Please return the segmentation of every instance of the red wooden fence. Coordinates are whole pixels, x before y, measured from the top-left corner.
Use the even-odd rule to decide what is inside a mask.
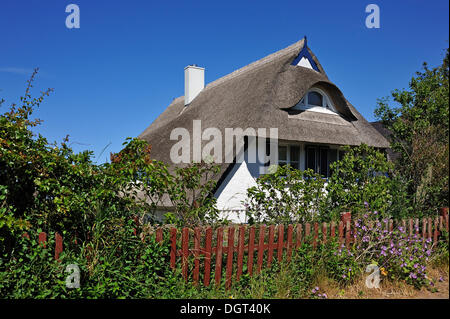
[[[226,289],[230,288],[235,273],[235,281],[239,280],[243,273],[244,261],[244,255],[247,254],[247,273],[251,276],[254,272],[255,252],[256,256],[256,273],[260,272],[263,267],[264,255],[266,255],[265,267],[270,267],[275,257],[280,263],[285,253],[288,262],[291,258],[293,249],[297,249],[306,241],[310,241],[315,248],[319,242],[325,243],[329,239],[337,237],[338,241],[347,246],[352,245],[355,226],[349,214],[344,214],[337,226],[335,222],[327,223],[309,223],[284,226],[285,225],[262,225],[258,227],[245,225],[225,227],[220,227],[215,230],[211,227],[182,228],[180,233],[177,228],[170,228],[168,232],[164,232],[163,228],[158,228],[155,232],[156,242],[162,242],[168,234],[170,245],[170,266],[175,270],[178,259],[181,263],[182,276],[187,280],[192,275],[193,283],[197,285],[202,273],[204,286],[209,286],[211,279],[211,263],[215,256],[214,269],[214,281],[216,285],[220,285],[223,273],[221,268],[225,266],[225,285]],[[443,230],[449,231],[448,213],[443,212],[438,218],[408,219],[396,222],[396,226],[403,226],[410,235],[418,234],[425,240],[429,238],[436,244]],[[60,254],[63,250],[61,234],[55,233],[55,259],[58,259]],[[46,246],[47,238],[47,233],[39,233],[39,242]],[[393,231],[394,223],[391,219],[384,227]],[[181,234],[181,242],[178,241],[178,234]],[[23,235],[29,238],[28,234]]]

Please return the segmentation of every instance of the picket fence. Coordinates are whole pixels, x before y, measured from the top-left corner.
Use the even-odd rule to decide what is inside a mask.
[[[168,239],[170,246],[170,268],[175,269],[180,262],[182,275],[187,281],[191,275],[195,286],[200,282],[200,274],[202,274],[204,287],[210,285],[212,269],[214,265],[214,280],[216,285],[220,285],[225,269],[225,288],[230,289],[234,277],[237,282],[243,274],[244,264],[244,255],[247,256],[247,272],[251,277],[254,272],[259,273],[264,268],[270,268],[275,257],[280,262],[285,258],[290,262],[294,248],[298,249],[303,243],[308,242],[315,248],[320,242],[325,243],[329,240],[334,238],[348,247],[356,241],[355,230],[355,223],[351,221],[351,213],[342,213],[340,223],[310,223],[290,225],[262,225],[258,226],[238,225],[216,228],[209,227],[181,228],[157,228],[154,233],[157,243]],[[406,219],[398,221],[389,220],[385,225],[385,229],[392,231],[396,227],[403,226],[410,236],[417,234],[424,240],[429,239],[436,243],[440,240],[443,230],[449,231],[448,208],[441,211],[441,215],[434,218],[412,219]],[[63,250],[63,237],[56,232],[55,237],[55,259],[58,259],[60,254]],[[48,235],[42,231],[39,235],[39,243],[46,244]]]

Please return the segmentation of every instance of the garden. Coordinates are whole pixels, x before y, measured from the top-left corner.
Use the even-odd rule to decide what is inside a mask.
[[[141,140],[129,138],[124,142],[122,152],[111,154],[109,163],[96,164],[93,159],[93,152],[87,151],[76,153],[69,147],[69,136],[60,143],[51,143],[42,135],[35,135],[33,129],[42,122],[33,118],[33,112],[53,90],[49,89],[34,98],[32,92],[38,70],[33,73],[19,102],[5,109],[5,101],[1,100],[0,134],[0,298],[367,298],[388,298],[387,291],[395,298],[422,297],[426,294],[448,293],[448,210],[448,206],[449,148],[448,49],[442,65],[431,69],[426,65],[410,81],[409,90],[397,90],[392,93],[393,100],[380,99],[375,114],[391,132],[391,149],[399,154],[395,161],[388,161],[384,153],[363,144],[356,147],[345,147],[345,156],[333,164],[331,177],[326,180],[309,170],[301,171],[285,166],[259,178],[256,186],[248,190],[247,211],[249,222],[245,227],[257,229],[261,226],[283,225],[288,230],[290,225],[340,224],[343,212],[351,212],[352,226],[350,234],[354,239],[349,246],[337,236],[313,244],[315,233],[305,234],[300,245],[294,247],[289,258],[274,258],[270,266],[249,275],[248,253],[242,256],[242,275],[229,286],[223,281],[199,286],[190,275],[196,266],[196,260],[188,256],[184,266],[171,267],[171,243],[168,232],[176,228],[180,238],[182,229],[199,229],[203,234],[209,226],[213,231],[237,226],[220,218],[213,194],[218,166],[208,163],[198,163],[174,169],[151,158],[151,145]],[[422,236],[422,229],[416,224],[408,228],[400,221],[437,219],[445,226],[434,229],[439,233],[437,239]],[[67,265],[77,265],[80,275],[78,288],[67,287]],[[368,265],[379,270],[379,288],[369,289],[365,284]],[[163,225],[155,216],[158,205],[168,200],[174,209],[166,214]],[[55,233],[62,235],[64,248],[55,259]],[[224,265],[222,277],[226,277],[227,258],[217,261],[216,254],[211,261],[214,271],[219,263]],[[253,256],[266,266],[269,256]],[[155,228],[163,229],[164,236],[157,241]],[[43,231],[48,235],[44,244],[37,239]],[[393,228],[385,227],[391,220],[398,222]],[[276,239],[289,240],[289,232]],[[224,238],[225,242],[234,243],[234,238]],[[222,243],[214,237],[212,246]]]

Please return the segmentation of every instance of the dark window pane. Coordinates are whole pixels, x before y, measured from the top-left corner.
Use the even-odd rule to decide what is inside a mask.
[[[323,104],[322,99],[323,99],[322,95],[316,92],[310,92],[308,95],[308,104],[310,105],[319,106],[323,106]]]
[[[299,162],[291,162],[290,164],[292,168],[297,169],[299,169]]]
[[[290,146],[290,161],[293,162],[299,161],[299,156],[300,151],[298,146]]]
[[[320,174],[323,176],[327,177],[328,175],[328,149],[320,149]]]
[[[279,153],[278,158],[279,156],[279,161],[286,161],[287,159],[287,147],[285,146],[279,146]]]
[[[316,149],[312,147],[308,147],[307,149],[306,147],[306,168],[309,169],[316,171]]]

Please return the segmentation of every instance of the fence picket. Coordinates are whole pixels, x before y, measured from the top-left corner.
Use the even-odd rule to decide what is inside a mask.
[[[430,218],[427,219],[428,227],[428,234],[427,232],[428,237],[427,237],[430,241],[432,237],[432,219]]]
[[[239,230],[238,246],[237,257],[237,266],[236,281],[239,281],[240,277],[242,273],[243,267],[244,248],[245,236],[245,227],[240,225]]]
[[[212,245],[212,228],[208,226],[205,232],[205,255],[204,282],[204,286],[208,287],[210,283],[211,265]]]
[[[351,227],[350,229],[351,225],[349,220],[348,222],[347,220],[345,230],[346,231],[345,238],[345,243],[347,248],[349,247],[350,243],[350,235]]]
[[[217,230],[217,244],[216,255],[215,276],[215,281],[217,286],[221,285],[220,284],[222,273],[222,263],[223,243],[223,229],[224,228],[220,227]]]
[[[291,224],[288,225],[287,238],[287,259],[289,263],[291,261],[292,253],[292,248],[293,242],[292,244],[293,229],[293,225]]]
[[[315,248],[317,247],[318,235],[318,230],[319,226],[317,222],[315,222],[314,225],[314,232],[313,247]]]
[[[296,249],[297,249],[301,246],[302,236],[302,226],[301,224],[297,224],[296,229],[297,229],[296,234]]]
[[[275,227],[274,225],[270,225],[269,228],[269,237],[268,248],[268,252],[267,267],[270,268],[273,256],[274,242],[274,231]]]
[[[160,226],[156,231],[156,241],[158,242],[162,242],[163,238],[163,230]]]
[[[38,236],[39,244],[42,244],[45,249],[46,246],[47,238],[47,234],[44,232],[40,232]]]
[[[426,240],[427,230],[427,220],[428,219],[424,218],[422,220],[422,238],[424,242]]]
[[[171,244],[170,257],[170,265],[172,269],[175,269],[176,265],[176,251],[177,229],[175,228],[171,228],[170,231],[170,240]]]
[[[340,221],[339,224],[339,230],[338,228],[339,234],[339,243],[342,244],[344,240],[344,228],[343,221]]]
[[[262,269],[263,258],[264,252],[264,248],[265,230],[265,226],[263,225],[260,226],[259,239],[258,248],[257,267],[257,273],[260,273]]]
[[[255,245],[254,247],[255,233],[255,228],[253,225],[250,229],[249,234],[248,254],[248,262],[247,266],[249,275],[251,276],[253,272],[253,260]]]
[[[231,286],[232,273],[233,267],[234,247],[234,238],[235,228],[233,227],[229,227],[228,230],[228,238],[227,255],[226,276],[226,289],[229,289]]]
[[[278,238],[277,257],[279,263],[280,261],[281,263],[283,254],[284,238],[284,224],[283,226],[282,224],[278,226]]]
[[[324,222],[322,228],[322,236],[323,240],[322,238],[324,245],[327,241],[327,234],[328,230],[327,228],[327,224],[328,223]]]
[[[434,221],[434,234],[433,241],[435,245],[438,241],[439,231],[439,217],[436,217]]]
[[[194,285],[197,285],[199,278],[199,274],[200,262],[199,258],[200,254],[200,233],[201,231],[200,227],[195,227],[194,232],[194,252],[193,250],[194,258],[194,270],[193,275]]]
[[[189,229],[185,226],[182,230],[182,274],[183,278],[187,281],[188,262],[189,250]]]
[[[61,235],[57,232],[55,234],[55,259],[58,260],[59,260],[59,255],[62,253],[63,249],[63,240]]]
[[[310,233],[310,227],[311,227],[309,223],[306,223],[305,226],[305,242],[308,241],[310,241],[310,237],[309,239]]]

